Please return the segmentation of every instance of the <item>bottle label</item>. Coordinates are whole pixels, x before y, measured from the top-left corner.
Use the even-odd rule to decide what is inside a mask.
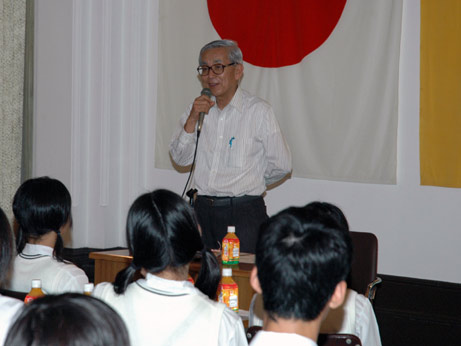
[[[239,263],[240,247],[240,243],[238,239],[230,238],[225,238],[223,239],[222,256],[222,260],[224,264],[237,264]]]
[[[26,304],[40,297],[27,295],[24,300],[25,304]]]
[[[228,239],[224,239],[223,241],[222,248],[222,259],[223,263],[227,263],[229,260],[229,244]]]
[[[218,297],[219,302],[226,304],[230,309],[236,312],[238,312],[239,307],[238,306],[238,288],[237,284],[233,283],[235,284],[220,284],[219,291],[219,299]]]

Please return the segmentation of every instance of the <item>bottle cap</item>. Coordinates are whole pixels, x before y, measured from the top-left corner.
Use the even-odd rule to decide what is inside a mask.
[[[230,233],[235,233],[235,226],[228,226],[227,231]]]
[[[222,276],[229,277],[233,276],[232,275],[232,268],[223,268],[222,272]]]
[[[94,284],[92,283],[88,283],[84,285],[84,292],[92,292],[94,288]]]
[[[34,288],[41,288],[41,280],[39,279],[33,279],[31,283],[31,287]]]

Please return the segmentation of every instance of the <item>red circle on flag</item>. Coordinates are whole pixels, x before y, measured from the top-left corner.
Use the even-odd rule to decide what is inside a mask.
[[[319,47],[329,36],[337,24],[345,6],[346,0],[245,0],[224,1],[220,0],[207,0],[210,18],[215,29],[221,38],[236,40],[243,53],[244,60],[254,65],[262,67],[278,67],[291,65],[299,63],[304,57]]]

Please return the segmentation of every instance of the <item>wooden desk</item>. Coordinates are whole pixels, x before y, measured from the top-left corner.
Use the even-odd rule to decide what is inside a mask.
[[[113,282],[118,272],[130,265],[132,258],[129,254],[128,249],[124,249],[120,250],[116,250],[99,252],[91,252],[88,257],[95,260],[95,268],[94,283],[95,285],[101,282]]]
[[[95,274],[94,283],[97,284],[101,282],[113,282],[118,272],[126,267],[131,263],[132,259],[127,249],[119,250],[97,252],[91,252],[88,257],[95,260]],[[251,299],[254,293],[255,293],[249,283],[249,276],[254,264],[250,263],[241,263],[238,265],[232,266],[233,272],[233,278],[239,288],[239,308],[245,310],[249,310]],[[200,261],[193,261],[190,266],[190,273],[194,278],[200,269]]]

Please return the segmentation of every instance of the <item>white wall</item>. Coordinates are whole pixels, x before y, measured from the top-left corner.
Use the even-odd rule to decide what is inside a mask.
[[[99,2],[101,5],[76,5],[79,1],[41,0],[36,3],[36,36],[35,175],[49,175],[59,178],[69,187],[74,198],[74,246],[113,246],[123,244],[124,216],[129,205],[139,192],[159,187],[168,188],[180,193],[187,177],[173,171],[155,169],[153,160],[155,124],[156,26],[148,23],[155,21],[157,1],[140,1],[135,3],[119,0]],[[458,245],[461,241],[461,213],[457,211],[461,203],[461,192],[455,189],[419,186],[419,49],[420,1],[406,0],[404,4],[400,73],[398,152],[398,185],[374,185],[293,178],[266,194],[266,202],[270,215],[290,205],[302,205],[313,200],[329,201],[341,207],[348,218],[352,230],[373,232],[379,237],[379,269],[380,273],[461,283],[461,257],[458,253]],[[102,156],[97,139],[105,133],[104,126],[98,125],[96,133],[88,135],[94,129],[85,122],[101,115],[110,114],[111,134],[109,142],[117,147],[111,151],[110,173],[98,163]],[[104,46],[100,52],[98,43],[103,44],[104,35],[112,38],[110,67],[104,60]],[[107,22],[101,21],[99,15],[112,20],[110,30],[98,38],[92,38],[99,25],[107,27]],[[102,80],[108,82],[110,86],[91,77],[95,72],[94,66],[101,68]],[[75,124],[76,110],[86,113],[79,127]],[[105,108],[99,104],[108,87],[111,91]],[[152,36],[144,37],[137,34],[144,29],[152,30]],[[87,142],[78,144],[86,150],[77,148],[75,138],[87,138]],[[125,96],[135,91],[141,95],[137,98]],[[130,156],[137,148],[141,154],[134,158]],[[149,70],[139,69],[138,62],[145,64]],[[91,152],[94,146],[97,150],[96,161]],[[117,85],[131,83],[125,90]],[[131,120],[135,113],[140,115],[136,122]],[[113,129],[114,123],[121,122],[120,126]],[[116,140],[120,134],[123,146]],[[87,45],[86,39],[97,41]],[[149,58],[147,62],[141,58],[146,54]],[[89,30],[78,27],[84,24]],[[77,38],[84,47],[77,45]],[[121,53],[122,58],[117,58],[117,52]],[[143,107],[136,107],[140,100]],[[127,112],[130,120],[126,122]]]

